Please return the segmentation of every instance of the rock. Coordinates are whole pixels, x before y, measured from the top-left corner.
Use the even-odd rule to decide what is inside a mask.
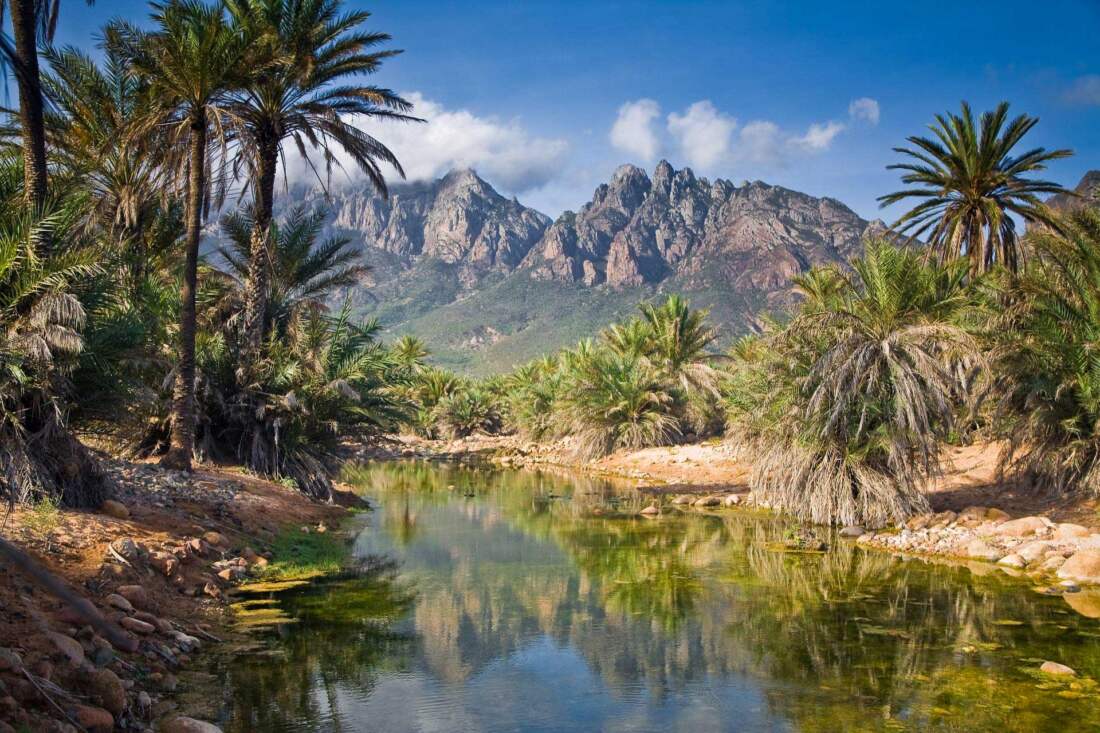
[[[1075,593],[1080,592],[1080,588],[1077,583],[1071,580],[1064,580],[1059,583],[1059,587],[1066,593]]]
[[[188,717],[178,716],[166,722],[160,729],[160,733],[222,733],[222,730],[216,725]]]
[[[963,553],[966,558],[990,561],[997,561],[1004,553],[991,547],[987,543],[980,539],[975,539],[968,543]]]
[[[131,603],[135,607],[141,609],[148,609],[150,604],[149,598],[145,588],[140,585],[125,585],[117,588],[117,593]]]
[[[194,650],[201,648],[201,641],[197,638],[180,631],[174,631],[167,635],[173,639],[184,653],[188,653]]]
[[[90,733],[111,733],[114,729],[114,717],[110,712],[102,708],[88,705],[76,705],[73,710],[73,715],[77,722]]]
[[[739,494],[728,494],[723,500],[723,505],[727,507],[731,507],[736,506],[740,504],[742,499]]]
[[[259,556],[252,547],[246,546],[241,551],[241,557],[249,564],[254,563]]]
[[[658,515],[660,512],[659,508],[654,504],[650,504],[644,508],[639,512],[642,516],[652,517]],[[227,573],[230,571],[228,569],[219,573],[219,577],[221,577],[222,573]]]
[[[19,654],[8,648],[0,648],[0,671],[20,671],[23,667],[23,661]]]
[[[150,635],[156,628],[151,624],[134,617],[124,617],[119,622],[121,626],[135,633],[142,635]]]
[[[905,526],[908,529],[912,531],[918,531],[929,526],[933,519],[933,515],[929,514],[912,516],[906,521]]]
[[[694,506],[699,507],[712,507],[721,505],[722,501],[718,496],[706,496],[698,499],[694,502]]]
[[[1053,546],[1053,542],[1042,540],[1036,540],[1022,545],[1015,550],[1015,554],[1019,555],[1028,564],[1033,563],[1044,557]]]
[[[1066,540],[1086,538],[1090,533],[1089,529],[1081,525],[1070,523],[1060,523],[1054,528],[1053,539],[1062,541]]]
[[[214,531],[208,531],[203,535],[202,539],[208,544],[221,549],[229,548],[229,541],[225,536],[218,532]]]
[[[174,575],[179,566],[179,560],[173,554],[158,551],[154,552],[150,555],[149,563],[162,574],[167,577]]]
[[[1056,573],[1062,566],[1067,559],[1059,555],[1050,555],[1044,559],[1039,568],[1042,571],[1046,573]]]
[[[1100,583],[1100,550],[1093,550],[1087,549],[1078,551],[1069,558],[1065,562],[1057,572],[1059,578],[1094,584]]]
[[[119,501],[108,499],[103,502],[100,508],[101,512],[116,519],[125,520],[130,518],[130,513],[127,507]]]
[[[1040,671],[1048,675],[1063,676],[1076,676],[1075,670],[1065,665],[1051,661],[1045,661],[1040,667]]]
[[[843,538],[849,538],[853,539],[861,536],[866,533],[862,526],[854,525],[843,527],[839,532],[839,536]]]
[[[148,692],[144,691],[138,692],[137,701],[139,708],[143,711],[148,711],[152,705],[152,699]]]
[[[1096,589],[1086,589],[1075,593],[1067,593],[1062,596],[1064,601],[1077,613],[1087,618],[1100,619],[1100,590]]]
[[[960,519],[965,519],[982,520],[986,518],[989,511],[989,508],[981,506],[969,506],[961,511],[958,515]]]
[[[1011,516],[1006,512],[997,508],[991,508],[986,511],[984,518],[987,521],[998,523],[1010,520]]]
[[[93,698],[98,698],[98,703],[114,715],[119,715],[125,710],[127,702],[126,690],[118,676],[112,670],[103,668],[95,670],[86,676],[85,681],[86,688]]]
[[[84,650],[80,643],[71,637],[55,632],[49,631],[46,635],[62,654],[75,666],[79,666],[84,660]]]
[[[693,503],[696,497],[689,495],[680,495],[673,499],[672,504],[677,506],[684,505],[689,505]]]
[[[167,692],[174,692],[178,686],[178,681],[174,674],[166,673],[160,681],[159,685],[161,689]]]
[[[114,540],[111,544],[111,548],[122,557],[131,562],[139,559],[141,555],[141,548],[132,538],[121,538]]]
[[[134,608],[130,601],[121,595],[116,593],[112,593],[107,596],[105,600],[107,604],[117,609],[127,613],[132,613]]]
[[[995,534],[1008,537],[1027,537],[1035,535],[1037,531],[1046,529],[1047,523],[1043,518],[1036,516],[1029,516],[1007,521],[998,526],[994,531]]]
[[[1013,553],[1001,558],[996,562],[999,565],[1010,568],[1021,569],[1027,566],[1027,561],[1018,554]]]

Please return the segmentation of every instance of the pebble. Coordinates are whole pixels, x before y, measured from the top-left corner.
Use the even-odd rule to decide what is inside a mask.
[[[1076,671],[1066,665],[1051,661],[1045,661],[1040,667],[1040,671],[1046,674],[1060,676],[1076,676]]]

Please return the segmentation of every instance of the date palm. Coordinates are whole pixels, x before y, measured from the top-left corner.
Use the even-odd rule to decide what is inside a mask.
[[[14,44],[0,34],[0,54],[5,66],[10,65],[14,72],[19,90],[20,125],[23,142],[24,174],[24,196],[29,203],[40,208],[44,205],[47,189],[46,134],[44,120],[44,108],[38,54],[39,42],[51,43],[56,30],[59,12],[59,0],[0,0],[0,24],[5,10],[10,12]],[[94,0],[86,0],[90,6]]]
[[[175,155],[169,157],[168,168],[180,171],[186,193],[186,258],[182,280],[178,365],[176,379],[170,448],[161,461],[164,466],[190,471],[194,442],[196,299],[198,258],[203,214],[208,207],[210,192],[208,188],[213,155],[225,160],[225,146],[233,120],[226,107],[231,93],[240,89],[260,61],[249,54],[250,40],[242,29],[229,23],[220,5],[211,5],[195,0],[176,0],[153,6],[153,30],[146,32],[128,26],[116,25],[117,37],[126,45],[134,72],[149,84],[151,98],[157,101],[149,112],[160,127],[166,130]]]
[[[1008,102],[1002,102],[993,111],[983,113],[977,123],[968,104],[963,101],[960,114],[937,115],[931,137],[907,137],[911,146],[894,149],[913,161],[891,165],[887,169],[906,171],[901,180],[912,187],[879,197],[881,207],[915,198],[921,201],[893,224],[895,230],[915,237],[925,237],[942,261],[966,257],[972,275],[989,270],[998,264],[1016,272],[1024,255],[1013,214],[1029,223],[1056,225],[1053,216],[1038,195],[1066,192],[1056,183],[1026,177],[1029,173],[1045,170],[1047,163],[1073,154],[1065,149],[1048,151],[1040,146],[1020,153],[1012,152],[1039,119],[1024,114],[1008,120]]]
[[[709,348],[717,338],[717,331],[707,324],[707,312],[703,310],[692,310],[684,299],[678,295],[672,294],[660,305],[648,303],[640,305],[642,320],[650,331],[650,344],[647,355],[659,370],[686,393],[703,392],[715,394],[719,374],[711,364],[722,356],[710,353]]]
[[[321,151],[328,174],[336,163],[335,151],[343,151],[383,194],[387,189],[380,163],[390,164],[403,178],[404,173],[396,157],[385,145],[358,127],[365,119],[415,119],[407,115],[412,105],[389,89],[347,81],[376,72],[385,59],[400,53],[396,50],[371,50],[390,39],[389,35],[358,30],[370,15],[364,11],[342,12],[340,0],[230,0],[226,3],[235,24],[268,52],[274,62],[250,78],[246,87],[234,98],[232,113],[242,122],[237,132],[242,151],[241,161],[250,179],[254,211],[245,317],[246,358],[256,358],[264,333],[266,259],[277,171],[283,142],[290,139],[304,159],[310,149]]]

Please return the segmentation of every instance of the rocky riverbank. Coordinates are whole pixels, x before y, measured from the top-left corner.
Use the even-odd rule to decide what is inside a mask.
[[[198,656],[234,636],[226,608],[233,585],[264,574],[273,540],[288,528],[317,532],[336,525],[348,513],[344,507],[314,503],[293,489],[230,471],[204,467],[189,476],[150,465],[108,460],[107,464],[117,486],[114,498],[96,511],[57,510],[47,507],[18,509],[8,516],[3,535],[92,605],[119,637],[104,633],[81,614],[5,564],[0,595],[0,733],[133,730],[187,733],[218,731],[213,724],[181,715],[178,700]]]

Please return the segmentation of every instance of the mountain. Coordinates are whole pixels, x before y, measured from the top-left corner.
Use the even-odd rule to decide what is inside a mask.
[[[682,292],[696,307],[707,307],[729,340],[749,328],[758,312],[781,307],[791,299],[790,278],[818,264],[845,264],[860,251],[863,237],[885,230],[881,222],[867,222],[834,198],[820,198],[756,181],[737,186],[721,178],[712,182],[662,161],[650,176],[638,166],[622,165],[578,212],[564,212],[556,221],[501,195],[471,170],[454,171],[438,181],[395,186],[387,200],[365,189],[349,189],[330,195],[331,231],[359,241],[374,271],[351,295],[362,312],[378,317],[389,332],[421,335],[440,363],[478,375],[498,371],[593,334],[610,322],[631,314],[639,302],[670,292]],[[297,190],[291,198],[308,205],[320,204],[319,194]]]
[[[1100,205],[1100,170],[1091,170],[1086,173],[1073,191],[1077,195],[1058,194],[1049,198],[1046,202],[1050,207],[1062,211],[1069,211],[1087,205]]]

